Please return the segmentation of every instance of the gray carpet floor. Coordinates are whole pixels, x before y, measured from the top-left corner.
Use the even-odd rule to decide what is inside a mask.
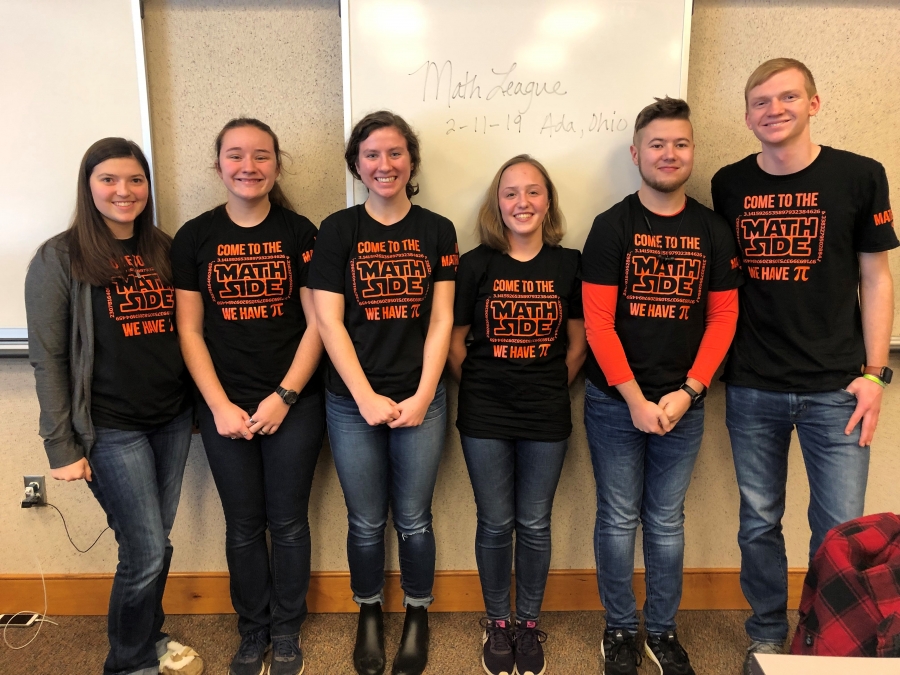
[[[106,638],[106,617],[52,617],[60,626],[46,624],[35,641],[27,647],[16,652],[0,641],[0,674],[7,675],[100,675],[108,646]],[[678,616],[679,636],[691,657],[697,675],[739,675],[747,641],[742,624],[748,613],[740,611],[683,611]],[[546,675],[596,674],[600,672],[599,647],[601,616],[598,612],[546,612],[540,626],[549,636],[545,646],[548,664]],[[431,647],[428,674],[481,675],[481,633],[478,613],[434,613],[430,615]],[[357,616],[350,614],[317,614],[309,617],[303,628],[303,646],[306,663],[305,675],[350,675],[354,673],[351,658]],[[234,615],[168,616],[165,629],[176,639],[195,648],[205,661],[207,675],[227,675],[229,662],[239,642]],[[387,652],[390,659],[399,640],[403,614],[387,614],[385,623]],[[8,629],[6,639],[15,646],[30,639],[34,629]],[[658,670],[645,660],[639,671],[642,675],[656,674]],[[791,612],[792,625],[796,622],[796,612]]]

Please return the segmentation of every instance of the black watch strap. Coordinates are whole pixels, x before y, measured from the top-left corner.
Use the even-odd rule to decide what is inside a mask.
[[[696,391],[686,383],[680,387],[681,390],[686,392],[691,398],[691,405],[694,405],[705,397],[705,388],[703,392],[698,392]]]
[[[276,387],[276,392],[282,399],[287,405],[293,405],[298,399],[298,394],[295,390],[286,389],[280,386]]]

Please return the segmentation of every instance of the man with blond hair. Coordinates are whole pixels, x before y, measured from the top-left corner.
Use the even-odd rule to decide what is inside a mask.
[[[812,142],[809,123],[822,106],[811,71],[798,60],[781,58],[764,62],[751,75],[745,88],[746,124],[761,143],[761,151],[720,170],[711,181],[714,209],[726,218],[736,235],[746,282],[740,290],[740,317],[723,379],[727,383],[726,414],[740,494],[741,587],[754,612],[745,625],[751,641],[744,670],[748,673],[751,653],[779,653],[787,636],[787,561],[781,523],[786,501],[787,459],[792,432],[796,427],[810,485],[809,524],[812,532],[809,553],[811,559],[830,527],[863,515],[871,441],[877,425],[883,390],[893,375],[887,366],[893,315],[893,288],[887,252],[899,245],[894,229],[885,168],[872,159]]]

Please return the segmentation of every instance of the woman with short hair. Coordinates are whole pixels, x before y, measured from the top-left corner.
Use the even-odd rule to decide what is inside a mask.
[[[353,664],[362,675],[380,675],[385,667],[382,612],[385,558],[384,532],[390,505],[397,535],[406,615],[401,643],[391,671],[396,675],[418,675],[426,667],[428,651],[427,607],[431,604],[435,565],[435,539],[432,527],[431,503],[446,431],[446,399],[441,377],[446,359],[452,322],[453,293],[458,254],[452,222],[409,201],[419,190],[412,181],[420,165],[419,142],[404,119],[385,110],[364,116],[353,128],[345,154],[348,170],[368,188],[367,202],[332,214],[321,225],[310,277],[322,338],[331,361],[326,374],[326,409],[331,447],[348,510],[349,527],[347,545],[352,591],[361,608]]]

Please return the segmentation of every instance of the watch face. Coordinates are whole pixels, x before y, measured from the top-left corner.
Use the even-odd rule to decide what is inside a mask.
[[[282,396],[283,400],[289,405],[293,405],[298,400],[298,396],[297,392],[290,390],[286,390]]]
[[[891,368],[885,366],[882,370],[881,378],[885,384],[890,384],[892,379],[893,372]]]

